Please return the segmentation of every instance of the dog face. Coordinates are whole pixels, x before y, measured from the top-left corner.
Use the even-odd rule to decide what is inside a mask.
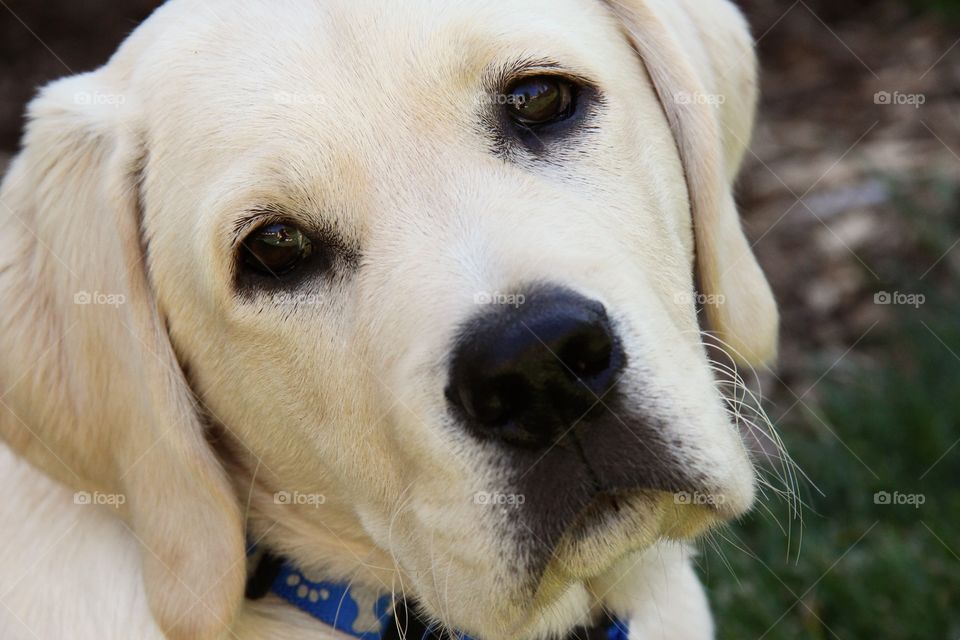
[[[163,567],[147,565],[148,593],[167,631],[193,638],[219,630],[237,607],[244,527],[265,545],[346,580],[358,576],[405,590],[446,625],[488,638],[521,636],[574,625],[605,597],[595,585],[629,555],[663,539],[685,538],[749,508],[754,474],[712,378],[698,323],[694,276],[699,276],[712,328],[748,362],[769,355],[777,322],[768,291],[743,238],[728,191],[751,123],[753,69],[746,32],[735,11],[719,0],[697,16],[680,3],[538,0],[522,3],[456,2],[198,3],[181,0],[166,4],[98,73],[54,85],[36,102],[25,151],[4,187],[4,199],[27,211],[67,265],[42,264],[40,278],[61,284],[51,300],[80,288],[124,293],[123,308],[75,307],[61,312],[82,320],[80,345],[64,347],[68,362],[93,369],[91,388],[76,389],[78,439],[58,455],[81,469],[72,480],[131,493],[129,517]],[[178,515],[204,508],[196,535],[178,534]],[[163,584],[194,579],[203,608]],[[707,59],[738,61],[733,79],[716,75]],[[23,389],[14,393],[29,421],[36,398]],[[91,453],[91,442],[109,442],[113,454]],[[208,578],[187,565],[202,556]],[[6,274],[2,291],[11,296],[18,285]],[[215,434],[218,458],[201,434]],[[676,44],[693,33],[695,51]],[[41,260],[25,251],[6,260]],[[20,449],[41,458],[27,438]],[[249,495],[244,521],[237,505]],[[723,96],[720,107],[700,96]]]

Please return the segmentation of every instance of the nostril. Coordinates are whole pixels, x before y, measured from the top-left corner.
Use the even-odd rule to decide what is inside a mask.
[[[570,373],[580,379],[596,377],[610,370],[613,351],[613,340],[610,334],[603,325],[598,323],[584,328],[572,334],[565,341],[557,354]]]
[[[502,426],[514,416],[522,413],[530,401],[530,391],[526,382],[519,374],[505,374],[485,380],[481,379],[448,388],[448,398],[462,407],[466,414],[481,424],[491,426]]]

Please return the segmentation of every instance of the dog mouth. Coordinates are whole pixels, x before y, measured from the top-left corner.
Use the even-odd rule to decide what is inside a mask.
[[[712,478],[685,463],[677,445],[668,446],[661,436],[663,430],[650,428],[649,421],[625,424],[617,419],[595,425],[590,432],[575,430],[566,441],[544,455],[541,462],[548,471],[537,479],[526,476],[520,484],[520,493],[527,496],[513,533],[529,576],[539,583],[553,572],[578,579],[589,579],[597,577],[626,555],[648,548],[661,540],[681,540],[694,538],[713,526],[734,517],[741,511]]]
[[[641,491],[633,495],[621,492],[600,491],[595,497],[570,524],[565,534],[565,538],[572,540],[583,540],[602,533],[607,530],[611,523],[623,518],[627,510],[634,508],[631,504],[632,500],[649,496],[651,492]]]
[[[577,455],[583,466],[583,472],[591,487],[593,494],[568,524],[562,538],[569,541],[581,541],[603,534],[610,529],[611,524],[623,519],[628,511],[636,508],[635,501],[649,499],[656,492],[651,489],[631,489],[615,488],[610,485],[603,469],[598,470],[585,453],[580,436],[575,434],[571,439]]]

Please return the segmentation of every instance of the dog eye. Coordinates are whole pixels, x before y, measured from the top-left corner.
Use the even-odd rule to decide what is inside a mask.
[[[576,105],[576,85],[562,78],[550,76],[536,76],[521,79],[512,84],[506,94],[507,111],[510,118],[515,122],[526,127],[537,127],[565,120],[574,114]]]
[[[258,228],[242,242],[241,259],[243,267],[267,276],[280,277],[293,271],[313,253],[313,243],[297,226],[283,223],[274,223]]]

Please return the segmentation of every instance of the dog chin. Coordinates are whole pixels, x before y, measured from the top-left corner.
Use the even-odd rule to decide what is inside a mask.
[[[657,491],[646,491],[620,495],[599,497],[572,523],[551,555],[552,559],[543,571],[514,583],[512,588],[477,588],[487,580],[472,581],[468,588],[476,596],[468,607],[457,597],[442,598],[443,604],[427,599],[424,603],[447,626],[468,631],[471,635],[489,640],[536,640],[567,636],[575,627],[591,624],[591,614],[601,605],[590,586],[594,582],[602,583],[606,577],[662,541],[689,539],[728,519],[729,514],[716,508],[692,504],[678,504],[675,495]],[[484,612],[480,618],[474,617],[478,610]],[[479,599],[487,601],[477,607]]]
[[[584,583],[564,581],[557,583],[559,591],[548,600],[529,598],[511,602],[500,601],[487,609],[484,618],[473,626],[471,636],[488,640],[544,640],[568,637],[574,629],[590,623],[593,599]]]
[[[571,580],[591,580],[605,573],[625,557],[645,550],[662,540],[682,541],[696,538],[711,528],[741,514],[747,507],[730,507],[726,505],[687,504],[675,494],[656,491],[643,491],[614,496],[604,495],[599,497],[572,523],[552,555],[552,560],[545,573]]]
[[[549,637],[562,637],[578,626],[590,623],[590,614],[600,606],[588,585],[620,569],[622,564],[665,540],[688,540],[733,517],[729,510],[694,504],[678,504],[674,494],[648,491],[618,496],[601,496],[572,524],[552,554],[552,560],[539,578],[531,578],[531,583],[536,583],[529,607],[507,606],[495,616],[497,621],[483,631],[482,637],[497,639],[504,638],[530,640]]]

